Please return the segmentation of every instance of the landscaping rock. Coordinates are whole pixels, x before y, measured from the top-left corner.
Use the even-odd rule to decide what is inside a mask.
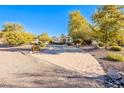
[[[121,79],[120,81],[123,86],[124,86],[124,79]]]
[[[111,70],[107,72],[107,74],[112,80],[116,80],[121,78],[121,77],[120,73],[116,70]]]
[[[107,87],[120,88],[124,87],[124,73],[116,70],[111,70],[109,71],[108,71],[106,75],[105,82],[104,82],[106,86]]]

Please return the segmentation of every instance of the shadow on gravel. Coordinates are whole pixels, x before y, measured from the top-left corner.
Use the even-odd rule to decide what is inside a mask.
[[[0,51],[4,51],[15,52],[28,51],[26,52],[31,51],[31,48],[27,48],[23,47],[24,48],[20,47],[13,47],[6,45],[2,44],[2,46],[0,43]]]
[[[92,52],[98,50],[100,50],[100,48],[96,48],[92,46],[90,47],[85,47],[87,46],[83,47],[82,46],[82,50],[86,51],[87,52]]]
[[[54,54],[67,53],[81,53],[85,52],[80,49],[75,47],[64,45],[50,45],[40,53],[49,54]]]
[[[15,85],[9,84],[0,84],[0,88],[25,88],[27,87]]]
[[[31,49],[27,48],[18,48],[10,47],[6,47],[8,48],[0,49],[0,51],[5,51],[16,52],[27,51],[31,51]]]
[[[21,78],[25,79],[23,78],[30,80],[30,82],[32,85],[36,85],[38,87],[56,88],[88,88],[97,87],[101,87],[105,86],[103,84],[103,79],[100,79],[104,76],[94,77],[86,77],[77,72],[71,71],[61,68],[57,69],[59,68],[57,68],[53,69],[44,71],[42,71],[39,73],[17,73],[13,74],[15,75],[17,79],[23,79]],[[25,81],[24,83],[26,83]]]
[[[53,67],[55,68],[51,68],[45,67],[47,69],[43,70],[42,69],[39,71],[32,72],[18,73],[11,73],[15,78],[12,80],[13,84],[4,82],[2,85],[0,82],[0,87],[5,88],[28,88],[26,87],[35,88],[33,87],[38,88],[96,88],[105,87],[104,84],[104,82],[103,77],[105,76],[92,77],[88,77],[84,76],[80,73],[72,71],[62,68],[55,66]]]
[[[45,49],[41,49],[41,51],[37,53],[51,54],[55,54],[66,53],[82,53],[83,51],[81,49],[68,46],[64,45],[48,45]],[[4,51],[15,52],[30,52],[31,50],[31,48],[19,47],[12,47],[4,45],[0,45],[0,51]]]

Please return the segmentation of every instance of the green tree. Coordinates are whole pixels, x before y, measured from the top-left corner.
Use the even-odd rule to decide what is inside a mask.
[[[61,38],[64,38],[67,37],[63,34],[61,34]]]
[[[51,39],[47,33],[42,33],[42,34],[38,36],[38,39],[44,43],[47,42],[51,41]]]
[[[8,32],[4,34],[5,39],[6,41],[5,42],[10,45],[20,45],[24,43],[23,38],[24,38],[22,34],[19,32]]]
[[[28,44],[32,43],[33,39],[34,41],[35,36],[33,34],[25,32],[13,32],[9,31],[11,32],[5,32],[4,34],[5,42],[10,45],[14,45],[13,46],[15,45]]]
[[[26,32],[20,32],[23,36],[23,42],[24,44],[28,44],[32,43],[32,40],[33,42],[36,36],[34,34]]]
[[[1,37],[4,38],[5,42],[6,43],[10,45],[18,45],[25,44],[29,44],[34,40],[35,36],[32,34],[24,31],[24,27],[22,25],[15,23],[7,23],[2,27],[4,27],[2,31],[1,32]]]
[[[108,5],[103,5],[105,6],[100,6],[97,11],[93,16],[92,19],[93,17],[93,21],[95,25],[95,28],[97,28],[97,31],[95,33],[97,37],[99,37],[100,40],[105,43],[105,48],[107,48],[107,46],[112,42],[116,43],[120,42],[117,40],[121,39],[119,38],[124,36],[124,28],[123,30],[124,24],[124,14],[122,8],[123,8],[122,6]]]
[[[90,37],[89,34],[90,36],[90,30],[91,30],[89,26],[87,21],[86,20],[80,13],[80,11],[74,11],[70,13],[69,16],[69,22],[68,27],[69,37],[70,35],[73,39],[74,40],[78,39],[82,39],[83,41],[91,38]]]
[[[22,31],[23,32],[24,31],[24,27],[20,24],[14,23],[5,23],[3,26],[3,32],[12,31]]]
[[[61,34],[61,43],[64,43],[62,44],[66,43],[66,39],[67,37],[63,34]]]
[[[0,32],[0,38],[4,37],[3,36],[3,32],[1,30]]]

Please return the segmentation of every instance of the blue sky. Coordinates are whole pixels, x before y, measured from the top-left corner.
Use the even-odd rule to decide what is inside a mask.
[[[31,32],[35,34],[40,34],[44,32],[46,32],[51,36],[58,36],[62,34],[67,34],[68,30],[67,31],[69,17],[68,16],[70,11],[80,10],[81,14],[90,22],[92,22],[91,17],[92,15],[95,11],[97,7],[98,6],[92,5],[70,5],[72,6],[66,5],[47,5],[36,6],[31,5],[25,6],[21,6],[15,5],[17,6],[12,5],[10,6],[0,6],[0,27],[2,30],[2,25],[7,22],[11,22],[18,23],[22,24],[27,32]]]

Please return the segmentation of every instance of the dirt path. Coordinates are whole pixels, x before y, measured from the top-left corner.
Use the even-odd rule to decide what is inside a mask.
[[[104,87],[102,82],[100,81],[101,77],[90,77],[84,76],[81,74],[75,71],[70,71],[70,70],[46,61],[36,58],[33,57],[29,55],[24,55],[19,51],[11,51],[8,49],[7,48],[3,50],[4,49],[0,48],[0,87]]]

